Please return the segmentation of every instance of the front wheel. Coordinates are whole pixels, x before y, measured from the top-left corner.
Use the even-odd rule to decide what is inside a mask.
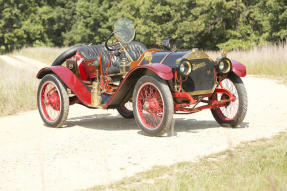
[[[146,135],[153,136],[160,136],[167,132],[171,125],[174,109],[172,96],[169,88],[166,82],[158,77],[153,75],[147,75],[140,78],[136,84],[133,94],[133,106],[134,116],[136,121],[138,125],[143,131]]]
[[[38,109],[41,117],[46,124],[51,127],[61,127],[65,122],[67,118],[69,109],[69,98],[66,89],[63,85],[61,81],[54,75],[53,74],[49,74],[45,76],[44,76],[39,85],[37,96],[37,99]]]
[[[247,99],[247,93],[241,78],[234,74],[230,74],[228,77],[221,81],[222,87],[227,90],[229,91],[235,96],[236,100],[233,102],[227,103],[225,106],[216,108],[215,109],[211,109],[212,114],[215,119],[221,126],[226,127],[238,127],[244,119],[246,115],[248,102]],[[212,98],[219,101],[227,98],[225,95],[220,94]]]

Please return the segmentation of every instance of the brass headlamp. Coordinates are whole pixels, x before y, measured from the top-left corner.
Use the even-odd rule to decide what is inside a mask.
[[[192,66],[189,60],[185,59],[181,60],[181,61],[178,67],[178,69],[179,73],[184,76],[188,76],[191,72],[192,70]]]
[[[229,59],[225,57],[223,57],[219,58],[216,62],[216,68],[217,72],[225,74],[231,71],[232,65],[230,59]]]

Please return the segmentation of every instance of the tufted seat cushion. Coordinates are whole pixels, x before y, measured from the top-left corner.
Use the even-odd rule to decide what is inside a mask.
[[[100,51],[101,53],[101,59],[103,67],[103,71],[105,72],[108,66],[109,60],[110,62],[110,57],[112,52],[108,51],[103,45],[90,45],[88,46],[82,46],[78,48],[79,53],[82,55],[85,60],[90,60],[99,59]],[[128,44],[126,48],[129,54],[132,58],[134,60],[140,59],[139,58],[143,52],[147,50],[146,46],[143,43],[135,41],[132,41],[132,42]],[[120,71],[119,66],[121,62],[121,58],[125,57],[127,56],[123,53],[118,57],[113,55],[112,58],[108,73],[111,74],[119,73]]]

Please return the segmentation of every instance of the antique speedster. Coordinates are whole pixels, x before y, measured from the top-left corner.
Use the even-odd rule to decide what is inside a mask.
[[[196,49],[182,51],[176,50],[173,39],[168,37],[163,40],[161,49],[147,49],[143,43],[132,41],[135,34],[134,27],[130,19],[124,18],[117,21],[114,26],[114,31],[107,39],[104,45],[86,45],[74,47],[61,54],[54,62],[51,67],[47,67],[40,70],[36,77],[41,80],[39,86],[37,100],[40,116],[47,125],[53,127],[62,127],[68,117],[69,105],[77,103],[96,109],[105,109],[114,108],[125,118],[135,118],[137,124],[147,136],[160,136],[167,132],[171,125],[174,114],[191,114],[206,109],[210,109],[215,119],[221,126],[236,127],[240,125],[246,115],[247,107],[247,94],[241,78],[246,75],[245,65],[226,57],[225,52],[214,61],[205,53]]]

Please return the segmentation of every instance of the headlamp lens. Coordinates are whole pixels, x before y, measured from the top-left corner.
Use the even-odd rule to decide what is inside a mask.
[[[225,57],[221,58],[218,62],[217,68],[218,72],[225,74],[229,72],[230,72],[231,68],[231,63],[229,59]]]
[[[181,62],[179,66],[179,71],[182,75],[187,76],[191,73],[191,65],[189,61],[187,60],[185,60]]]
[[[181,73],[185,73],[185,68],[184,64],[181,64],[180,67],[180,71]]]
[[[219,70],[222,71],[224,70],[225,66],[224,62],[220,62],[219,65]]]

